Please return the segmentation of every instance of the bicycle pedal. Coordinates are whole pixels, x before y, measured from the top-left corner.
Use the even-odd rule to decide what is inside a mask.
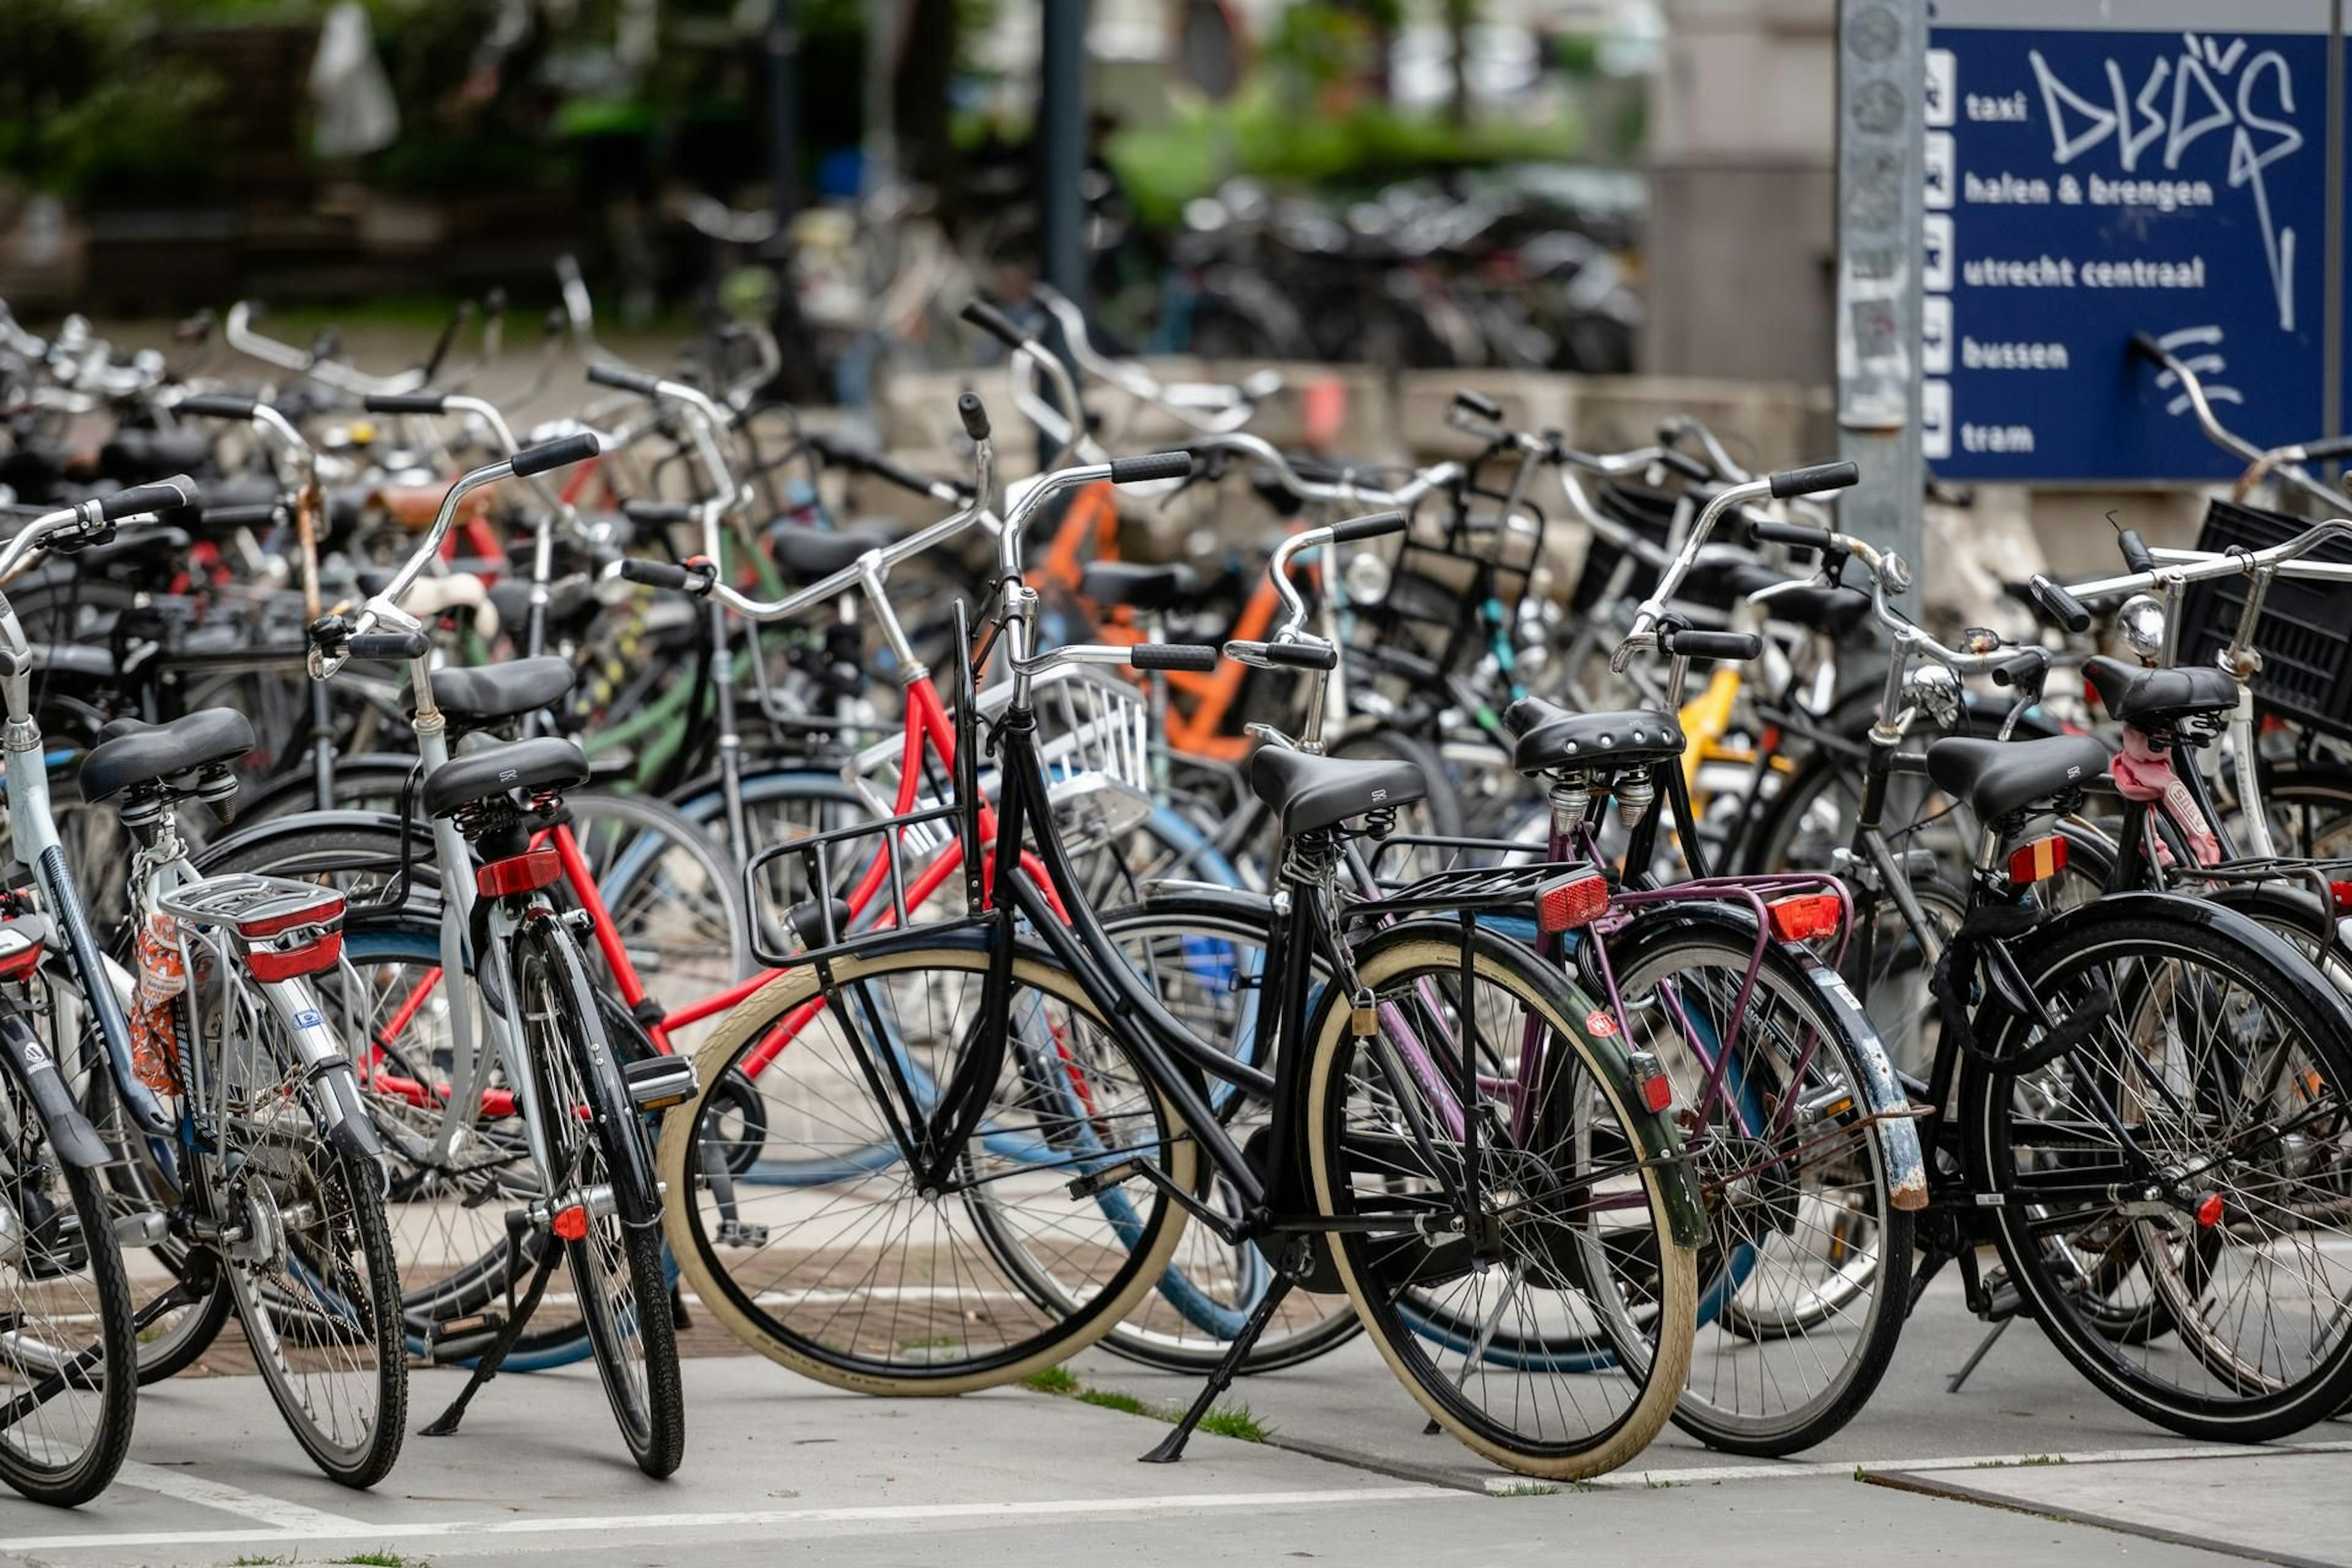
[[[641,1112],[653,1111],[683,1103],[692,1098],[699,1086],[692,1062],[681,1055],[657,1055],[624,1063],[623,1073],[633,1105]]]
[[[769,1226],[733,1220],[723,1220],[718,1226],[715,1239],[717,1245],[723,1247],[735,1247],[755,1249],[765,1247],[769,1238]]]
[[[506,1320],[498,1311],[486,1311],[433,1322],[426,1334],[425,1360],[431,1364],[446,1364],[472,1360],[487,1352],[504,1330]]]
[[[1140,1172],[1143,1163],[1139,1160],[1129,1158],[1098,1171],[1079,1175],[1068,1184],[1069,1194],[1074,1198],[1089,1198],[1129,1179]]]

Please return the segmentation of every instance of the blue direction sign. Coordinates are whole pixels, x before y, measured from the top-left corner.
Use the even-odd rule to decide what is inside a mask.
[[[2134,332],[2149,331],[2194,365],[2230,425],[2263,445],[2323,435],[2327,315],[2323,258],[2329,200],[2326,139],[2331,0],[1936,0],[1931,12],[1923,292],[1924,448],[1932,468],[1955,479],[2054,481],[2195,479],[2225,476],[2238,466],[2200,435],[2179,393],[2125,352]]]

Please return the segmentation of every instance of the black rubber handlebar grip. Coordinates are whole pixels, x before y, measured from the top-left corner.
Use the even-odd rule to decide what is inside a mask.
[[[1192,473],[1194,459],[1191,452],[1164,451],[1113,460],[1109,465],[1109,479],[1112,483],[1119,485],[1186,478]]]
[[[1216,647],[1201,645],[1162,644],[1135,644],[1129,650],[1129,663],[1134,669],[1205,672],[1216,669],[1221,655]]]
[[[572,465],[597,456],[601,450],[600,439],[592,432],[580,432],[523,449],[509,459],[512,471],[517,477],[529,477]]]
[[[421,393],[370,394],[362,399],[362,406],[370,413],[400,416],[437,416],[446,412],[446,394]]]
[[[2037,573],[2031,580],[2029,591],[2035,603],[2069,632],[2079,633],[2088,630],[2093,618],[2089,611],[2067,588]]]
[[[959,415],[969,437],[976,443],[989,439],[991,428],[984,405],[976,393],[967,391],[959,395],[957,405]]]
[[[605,362],[590,365],[585,374],[590,382],[649,397],[657,396],[659,378],[622,365]]]
[[[2135,573],[2151,573],[2157,569],[2158,564],[2152,553],[2135,530],[2119,530],[2117,540],[2119,551],[2127,566]]]
[[[1025,345],[1026,338],[1000,310],[987,301],[975,296],[967,301],[960,313],[964,321],[993,337],[1009,348],[1019,349]]]
[[[1749,531],[1751,539],[1757,542],[1826,551],[1832,547],[1833,536],[1831,531],[1804,525],[1769,521],[1760,521],[1752,524]]]
[[[1695,630],[1679,630],[1661,633],[1659,647],[1668,654],[1693,658],[1738,662],[1751,660],[1761,655],[1762,639],[1755,634]]]
[[[185,475],[115,492],[98,500],[100,517],[110,523],[132,515],[178,509],[194,504],[199,493],[195,482]]]
[[[623,502],[622,512],[630,521],[650,525],[665,525],[689,521],[694,517],[694,509],[689,503],[634,500]]]
[[[1856,465],[1848,460],[1811,466],[1771,474],[1769,479],[1769,492],[1776,499],[1786,499],[1847,488],[1858,482],[1859,471]]]
[[[2149,333],[2142,331],[2134,333],[2127,344],[2127,351],[2130,355],[2160,367],[2165,364],[2168,355],[2159,342]]]
[[[1330,531],[1333,543],[1349,542],[1384,536],[1402,531],[1409,525],[1409,519],[1403,511],[1391,510],[1362,516],[1332,525]]]
[[[1271,664],[1297,668],[1329,671],[1338,668],[1339,658],[1337,647],[1318,640],[1313,642],[1271,642],[1265,645],[1265,658]]]
[[[223,530],[263,526],[274,522],[281,513],[280,503],[246,503],[215,506],[199,502],[199,525],[206,529]]]
[[[257,404],[257,399],[228,395],[208,394],[185,398],[176,405],[176,413],[198,416],[247,420],[253,418]]]
[[[351,658],[366,660],[406,660],[423,657],[429,649],[428,640],[421,632],[398,631],[394,632],[374,632],[352,636],[345,646]]]
[[[1715,476],[1712,468],[1705,462],[1671,447],[1661,448],[1657,459],[1660,465],[1687,479],[1703,482],[1712,479]]]
[[[1459,389],[1454,394],[1453,401],[1455,407],[1490,422],[1500,423],[1505,413],[1499,404],[1483,395],[1468,389]]]
[[[701,580],[701,574],[691,572],[670,562],[646,562],[631,557],[621,563],[621,574],[633,583],[641,583],[648,588],[677,588],[692,591]]]
[[[2326,460],[2352,455],[2352,436],[2340,436],[2304,444],[2304,455],[2311,460]]]
[[[2050,660],[2047,650],[2030,649],[1991,667],[1990,675],[1995,684],[2006,688],[2021,688],[2032,685],[2042,679],[2046,673]]]

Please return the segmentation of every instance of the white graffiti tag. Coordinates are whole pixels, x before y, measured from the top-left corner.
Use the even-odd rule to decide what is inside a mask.
[[[2124,174],[2134,174],[2150,151],[2158,151],[2164,172],[2178,172],[2188,151],[2208,135],[2228,132],[2227,185],[2249,191],[2255,205],[2283,331],[2294,331],[2296,230],[2274,221],[2263,171],[2305,147],[2305,136],[2291,121],[2297,109],[2287,62],[2275,48],[2250,54],[2247,41],[2186,33],[2179,55],[2154,58],[2136,92],[2113,58],[2104,62],[2105,93],[2085,94],[2064,83],[2039,49],[2029,54],[2049,121],[2054,162],[2064,166],[2102,145],[2111,147]]]

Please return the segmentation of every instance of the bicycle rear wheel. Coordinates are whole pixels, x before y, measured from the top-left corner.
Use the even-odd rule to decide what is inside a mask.
[[[1576,1023],[1592,1011],[1553,967],[1493,931],[1476,931],[1467,995],[1460,927],[1398,925],[1356,949],[1359,977],[1377,1001],[1378,1033],[1356,1037],[1346,1001],[1328,992],[1312,1025],[1306,1120],[1307,1149],[1318,1211],[1336,1218],[1446,1214],[1465,1169],[1467,1116],[1457,1097],[1465,1051],[1478,1077],[1479,1191],[1488,1218],[1473,1236],[1338,1233],[1328,1242],[1340,1281],[1391,1370],[1433,1419],[1475,1452],[1511,1469],[1550,1479],[1574,1479],[1615,1468],[1642,1451],[1673,1414],[1688,1370],[1696,1310],[1696,1194],[1675,1168],[1672,1127],[1635,1104],[1624,1058],[1601,1050]],[[1591,1339],[1612,1350],[1572,1371],[1487,1356],[1495,1334],[1507,1331],[1522,1340]],[[1415,1300],[1438,1302],[1454,1321],[1478,1326],[1467,1342],[1423,1335]],[[1527,1050],[1544,1052],[1532,1096],[1509,1089]]]
[[[782,973],[730,1014],[698,1055],[698,1098],[666,1116],[659,1151],[670,1247],[698,1300],[747,1345],[816,1380],[856,1392],[946,1395],[1013,1382],[1066,1359],[1108,1332],[1157,1281],[1181,1238],[1183,1213],[1153,1181],[1133,1174],[1088,1197],[1068,1190],[1085,1173],[1147,1161],[1196,1191],[1198,1149],[1177,1133],[1176,1114],[1069,974],[1039,954],[1014,961],[1012,1033],[982,1118],[939,1192],[919,1192],[894,1133],[899,1101],[877,1098],[881,1084],[899,1081],[926,1112],[978,1041],[987,952],[977,937],[971,943],[855,954]],[[999,1256],[1009,1246],[1023,1255],[1017,1268]],[[987,1191],[984,1221],[972,1208]]]
[[[407,1392],[397,1270],[375,1162],[338,1150],[326,1140],[310,1075],[270,1014],[226,1053],[218,1076],[219,1151],[203,1157],[202,1181],[216,1216],[244,1234],[221,1247],[221,1264],[263,1380],[295,1436],[323,1473],[341,1485],[365,1489],[388,1474],[403,1446]]]
[[[2096,1026],[2075,1049],[2031,1072],[1971,1068],[1961,1088],[1963,1116],[2005,1263],[2053,1343],[2102,1392],[2144,1418],[2196,1439],[2250,1442],[2276,1440],[2337,1412],[2352,1394],[2352,1211],[2345,1196],[2352,1172],[2352,1019],[2342,998],[2272,933],[2208,901],[2130,894],[2058,920],[2012,948],[2028,987],[2060,1019],[2098,1009]],[[2102,1323],[2126,1286],[2142,1291],[2169,1323],[2169,1334],[2118,1339]],[[2006,1012],[1979,1040],[1997,1055],[2019,1055],[2042,1037],[2038,1027]],[[2085,1304],[2084,1277],[2107,1282]]]
[[[672,1474],[682,1461],[684,1439],[682,1381],[657,1225],[633,1223],[616,1210],[613,1194],[616,1173],[645,1158],[622,1142],[644,1136],[635,1114],[608,1115],[605,1107],[627,1104],[625,1089],[610,1083],[600,1093],[593,1076],[618,1073],[580,953],[551,920],[526,924],[515,942],[514,984],[536,1089],[536,1112],[552,1164],[550,1201],[559,1215],[577,1210],[584,1232],[564,1245],[602,1382],[631,1457],[645,1474],[658,1478]]]

